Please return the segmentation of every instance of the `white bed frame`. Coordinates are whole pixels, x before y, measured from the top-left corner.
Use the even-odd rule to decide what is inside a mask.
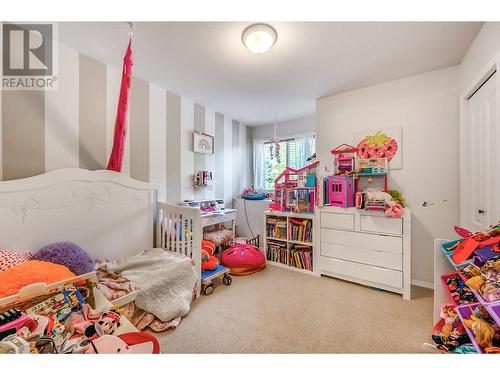
[[[70,241],[77,244],[93,257],[99,257],[112,260],[132,255],[149,248],[160,247],[192,257],[200,280],[201,274],[201,215],[200,210],[157,201],[157,185],[138,181],[116,172],[104,170],[92,171],[74,168],[51,171],[37,176],[16,180],[0,182],[0,248],[11,249],[19,251],[36,251],[41,247],[55,241]],[[124,304],[134,299],[132,295],[125,299],[121,299],[118,304]]]

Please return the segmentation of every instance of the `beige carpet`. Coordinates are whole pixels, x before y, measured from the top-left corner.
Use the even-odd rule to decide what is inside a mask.
[[[432,324],[432,290],[414,287],[412,301],[406,301],[396,294],[374,290],[358,285],[326,277],[319,278],[280,268],[268,266],[266,270],[250,276],[233,277],[233,284],[228,287],[222,285],[217,287],[211,296],[203,296],[194,303],[191,311],[176,330],[158,335],[163,353],[420,353],[423,341],[428,341]]]

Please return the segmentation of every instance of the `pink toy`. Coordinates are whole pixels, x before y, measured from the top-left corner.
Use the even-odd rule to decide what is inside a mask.
[[[35,329],[37,325],[35,321],[30,317],[23,312],[21,312],[16,309],[12,309],[2,314],[2,318],[0,318],[1,325],[0,326],[0,333],[6,331],[12,330],[19,331],[22,327],[27,326],[31,331]],[[3,322],[5,319],[5,323]]]
[[[275,179],[275,191],[273,201],[268,208],[273,211],[298,212],[314,212],[314,207],[317,195],[317,186],[315,182],[316,176],[315,170],[320,161],[317,161],[299,169],[295,169],[288,167]],[[307,205],[302,205],[301,198],[305,195],[303,192],[299,193],[300,190],[305,191],[309,191]],[[310,176],[313,182],[309,185],[307,181]],[[300,175],[301,183],[299,187],[298,179]]]
[[[473,233],[466,229],[461,227],[455,226],[454,229],[457,234],[463,238],[465,238],[469,237],[473,235]]]
[[[336,175],[345,173],[354,172],[355,168],[355,157],[358,150],[357,148],[346,144],[343,144],[331,150],[332,154],[336,156],[334,161],[335,169],[335,173]]]
[[[387,217],[396,218],[400,218],[403,216],[404,212],[404,208],[399,204],[394,204],[396,205],[387,205],[385,211],[385,216]]]
[[[104,335],[99,337],[92,341],[91,345],[88,346],[84,354],[155,354],[159,353],[159,344],[156,338],[144,332],[134,332],[129,334],[124,334],[116,336],[110,335]]]
[[[352,177],[344,176],[328,176],[326,182],[326,188],[327,204],[336,207],[343,207],[345,208],[354,206],[354,181]]]

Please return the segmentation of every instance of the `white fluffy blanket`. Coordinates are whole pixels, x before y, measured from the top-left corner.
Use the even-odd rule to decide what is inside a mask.
[[[107,268],[138,284],[140,288],[135,301],[137,307],[153,314],[162,321],[169,321],[180,316],[183,317],[189,313],[195,287],[197,283],[197,275],[193,265],[191,259],[183,255],[167,251],[160,248],[154,248],[117,262],[106,263]]]

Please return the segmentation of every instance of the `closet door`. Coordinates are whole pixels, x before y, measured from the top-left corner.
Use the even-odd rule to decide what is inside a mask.
[[[494,73],[469,99],[468,104],[467,138],[468,160],[468,172],[466,180],[467,188],[467,202],[468,210],[467,214],[468,228],[473,231],[482,230],[499,220],[498,199],[499,191],[497,165],[497,150],[499,146],[498,105],[497,81],[498,73]]]

